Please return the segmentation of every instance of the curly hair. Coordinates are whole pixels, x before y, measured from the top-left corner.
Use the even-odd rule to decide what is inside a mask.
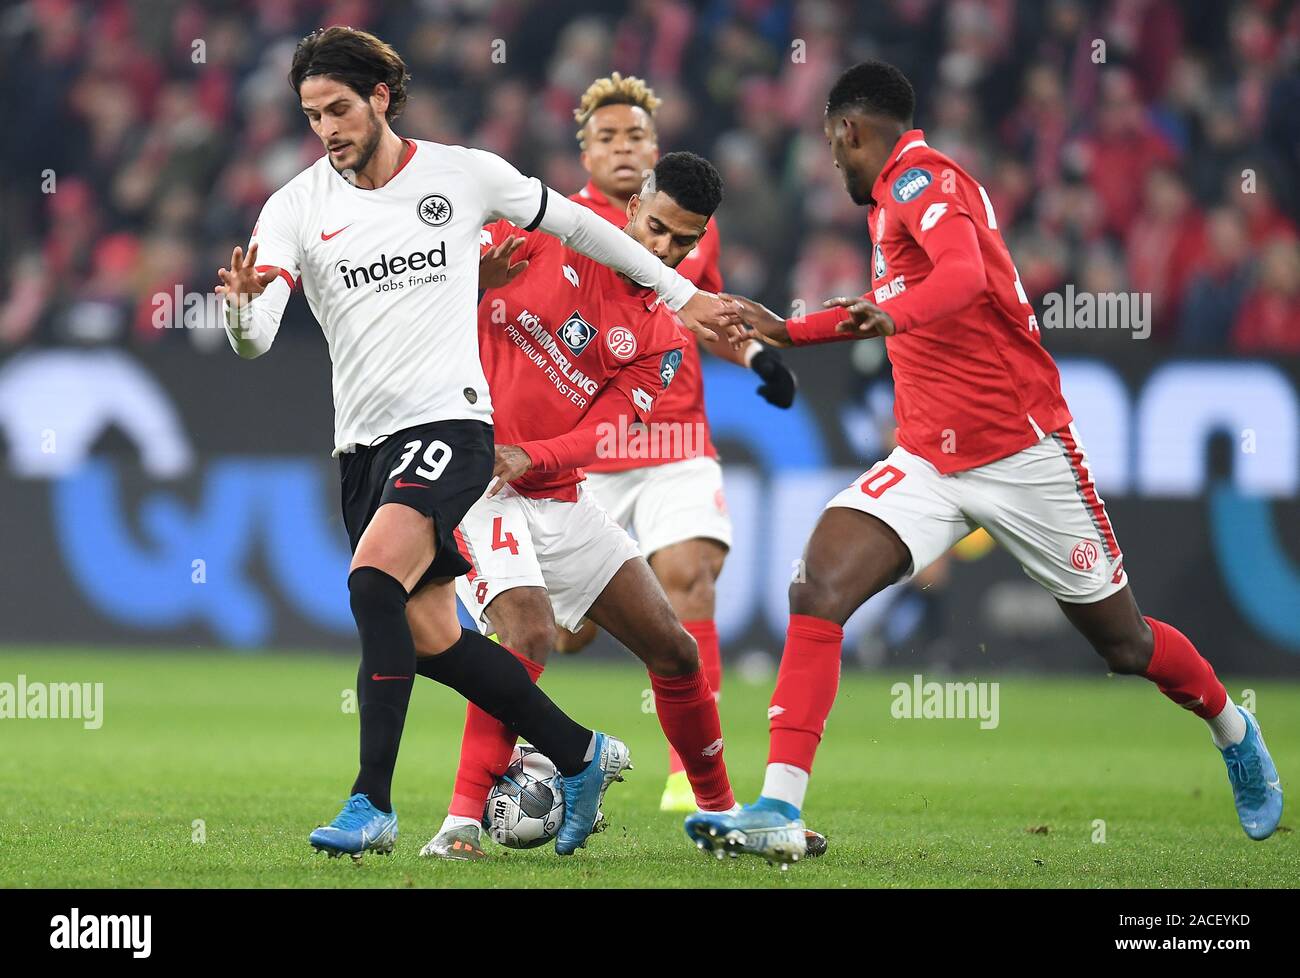
[[[390,123],[399,116],[407,100],[407,83],[410,79],[405,63],[392,46],[370,33],[348,27],[334,26],[316,30],[299,41],[294,53],[289,78],[290,83],[297,94],[306,78],[320,75],[329,76],[348,86],[364,98],[369,98],[379,82],[387,85],[391,97],[385,116]]]
[[[910,125],[915,107],[915,93],[903,71],[892,65],[878,60],[868,60],[846,70],[835,83],[828,96],[826,111],[828,117],[851,107],[865,112],[877,114]]]
[[[707,160],[691,152],[679,151],[670,153],[660,158],[653,170],[653,187],[648,179],[642,193],[652,190],[664,193],[685,210],[707,217],[712,215],[720,204],[723,196],[721,176],[713,165]]]
[[[579,125],[576,136],[580,144],[585,147],[584,131],[593,114],[599,109],[607,105],[624,104],[641,108],[652,118],[661,101],[655,94],[653,89],[642,79],[631,75],[625,77],[616,71],[609,76],[596,79],[583,94],[573,114]]]

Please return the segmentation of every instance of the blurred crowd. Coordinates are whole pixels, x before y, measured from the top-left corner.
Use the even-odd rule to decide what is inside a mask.
[[[296,39],[318,26],[337,23],[367,28],[395,45],[414,76],[408,108],[395,127],[401,135],[489,148],[566,193],[584,185],[571,111],[590,80],[615,69],[645,77],[664,100],[658,120],[661,149],[690,149],[712,158],[724,175],[726,197],[719,215],[725,285],[782,309],[868,288],[865,213],[851,204],[831,163],[821,127],[825,94],[842,68],[869,55],[890,60],[907,72],[918,92],[917,126],[984,184],[1032,302],[1061,291],[1150,293],[1153,342],[1173,351],[1300,354],[1300,7],[1282,0],[637,0],[626,2],[519,0],[275,0],[33,0],[0,9],[0,89],[7,112],[0,187],[0,352],[27,345],[189,343],[214,351],[225,346],[219,329],[158,330],[158,295],[210,291],[234,244],[245,242],[265,197],[322,154],[285,79]],[[1119,341],[1100,331],[1072,330],[1047,338],[1051,348],[1098,350]],[[300,297],[291,306],[281,338],[315,329]]]

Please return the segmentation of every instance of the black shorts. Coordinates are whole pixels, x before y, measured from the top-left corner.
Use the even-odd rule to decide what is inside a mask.
[[[351,548],[354,553],[363,534],[381,504],[402,503],[433,519],[437,546],[436,557],[411,593],[433,580],[461,576],[472,567],[460,554],[452,535],[469,509],[483,494],[491,479],[494,466],[493,426],[476,420],[459,419],[428,423],[399,431],[376,444],[339,455],[342,490],[342,510]]]

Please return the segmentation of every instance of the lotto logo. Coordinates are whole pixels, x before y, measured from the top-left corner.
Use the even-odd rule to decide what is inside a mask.
[[[932,228],[947,211],[948,205],[946,202],[935,202],[930,205],[923,215],[919,225],[920,231],[925,232]]]
[[[1098,547],[1091,541],[1081,541],[1074,546],[1071,552],[1070,559],[1072,565],[1075,569],[1083,571],[1091,570],[1097,562],[1099,555]]]

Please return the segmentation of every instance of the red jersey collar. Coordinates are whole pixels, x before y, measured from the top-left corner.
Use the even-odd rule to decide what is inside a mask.
[[[608,206],[609,202],[608,198],[597,188],[590,178],[580,192],[582,196],[595,202],[596,203]]]
[[[899,159],[908,151],[919,146],[927,146],[923,130],[918,128],[906,131],[899,137],[873,186],[871,195],[874,202],[882,200],[882,192],[892,170],[898,163]]]

